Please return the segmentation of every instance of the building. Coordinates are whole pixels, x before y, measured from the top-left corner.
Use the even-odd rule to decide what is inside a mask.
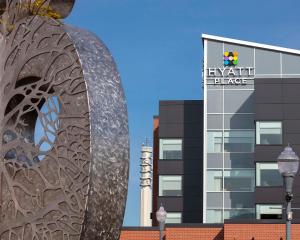
[[[204,93],[204,132],[203,183],[203,222],[208,223],[222,222],[226,219],[281,219],[284,213],[282,179],[278,172],[276,161],[279,154],[289,142],[295,151],[300,155],[300,51],[296,50],[219,37],[203,34],[204,52],[204,69],[203,73]],[[296,176],[294,187],[294,199],[293,206],[294,218],[300,218],[300,177]]]
[[[169,214],[168,223],[222,223],[227,219],[235,221],[274,219],[282,219],[285,213],[283,184],[282,179],[278,172],[276,159],[285,146],[290,143],[295,151],[300,155],[300,51],[290,49],[203,34],[204,56],[203,81],[204,101],[159,101],[159,116],[154,118],[153,215],[161,203]],[[293,213],[295,219],[300,219],[300,179],[299,175],[295,178],[294,189]],[[157,225],[156,220],[152,217],[153,226]]]
[[[202,211],[203,201],[202,203],[203,195],[203,131],[203,101],[199,100],[195,101],[189,100],[183,101],[160,101],[159,106],[159,116],[154,117],[154,149],[153,160],[154,164],[153,173],[153,210],[152,217],[155,213],[160,206],[162,204],[168,212],[167,223],[197,223],[202,222],[203,215]],[[157,225],[155,217],[153,217],[153,226]]]

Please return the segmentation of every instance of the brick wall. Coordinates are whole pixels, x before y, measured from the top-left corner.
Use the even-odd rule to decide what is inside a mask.
[[[285,224],[224,224],[224,240],[285,240]],[[300,224],[292,224],[292,240],[300,240]]]
[[[200,224],[197,226],[194,225],[188,226],[188,224],[180,225],[175,227],[167,226],[165,233],[165,240],[285,240],[285,224],[269,224],[255,223],[251,224],[225,223],[224,226],[218,225],[210,225]],[[142,228],[136,227],[134,228],[123,228],[121,235],[120,240],[159,240],[159,231],[157,227],[149,228]],[[292,224],[292,240],[300,240],[300,224]]]
[[[201,239],[210,240],[223,240],[224,238],[223,228],[222,227],[216,228],[210,228],[200,227],[202,228],[194,227],[190,227],[192,228],[186,227],[178,228],[166,228],[166,240],[197,240]]]
[[[147,228],[149,229],[143,228],[123,228],[122,232],[121,233],[120,240],[159,240],[159,230],[156,228]]]

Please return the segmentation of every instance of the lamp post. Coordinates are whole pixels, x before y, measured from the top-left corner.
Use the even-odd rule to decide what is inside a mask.
[[[165,223],[165,221],[167,216],[167,212],[165,211],[163,206],[160,206],[159,210],[156,212],[156,216],[158,223],[159,221],[160,235],[160,240],[163,240],[163,234]]]
[[[279,171],[283,178],[284,182],[284,186],[286,194],[285,198],[286,200],[286,240],[290,240],[291,238],[291,222],[292,218],[291,203],[293,196],[292,189],[294,178],[299,168],[299,158],[289,145],[288,145],[284,150],[279,156],[277,160],[278,162],[278,167]]]

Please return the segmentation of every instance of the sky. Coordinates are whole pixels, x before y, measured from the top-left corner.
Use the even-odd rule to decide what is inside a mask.
[[[220,36],[291,48],[300,49],[300,0],[287,0],[283,1],[275,0],[238,0],[232,1],[206,0],[77,0],[70,16],[65,20],[67,24],[90,30],[103,40],[111,52],[117,64],[126,96],[128,107],[130,135],[130,170],[129,187],[124,226],[139,226],[139,180],[140,148],[146,137],[152,140],[153,115],[157,115],[159,100],[197,100],[202,99],[203,95],[201,83],[201,77],[203,54],[201,35],[205,33]]]

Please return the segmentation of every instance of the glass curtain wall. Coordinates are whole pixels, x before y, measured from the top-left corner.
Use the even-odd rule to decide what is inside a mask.
[[[243,88],[240,86],[217,86],[219,87],[208,86],[207,93],[207,133],[206,137],[207,149],[206,191],[206,204],[206,223],[220,223],[227,219],[244,219],[255,218],[254,192],[255,184],[255,168],[253,158],[255,139],[255,132],[253,98],[254,85],[248,89]]]

